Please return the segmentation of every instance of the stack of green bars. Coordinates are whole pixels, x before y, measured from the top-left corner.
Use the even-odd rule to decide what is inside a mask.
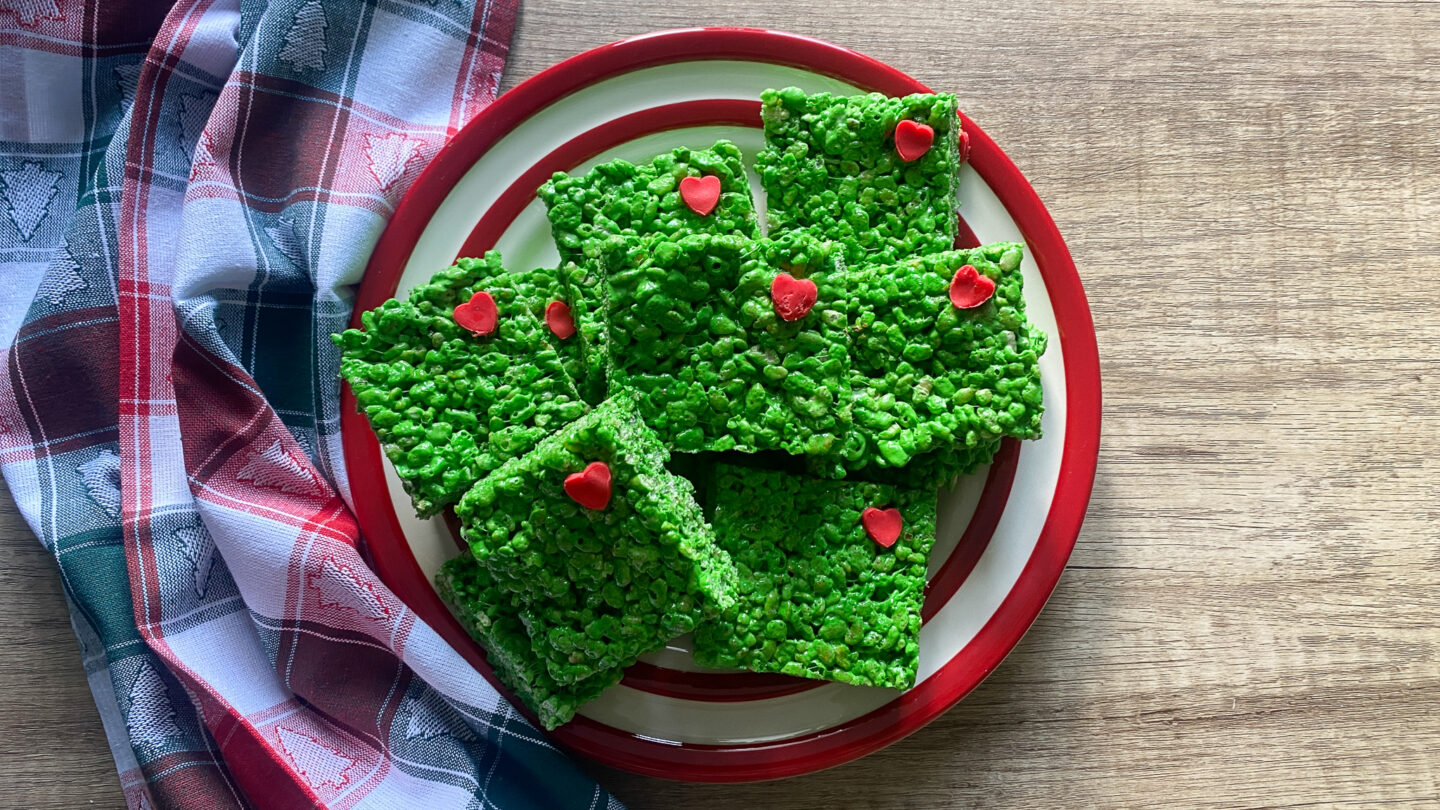
[[[502,635],[507,648],[522,626],[531,642],[529,659],[508,656],[495,668],[550,728],[569,719],[579,705],[618,680],[624,667],[734,603],[735,569],[728,555],[718,547],[688,482],[664,469],[670,453],[639,418],[629,397],[620,393],[539,443],[531,452],[511,459],[465,494],[455,509],[472,554],[447,563],[441,574],[442,591],[454,596],[463,584],[477,597],[452,601],[463,617],[473,612],[492,617],[480,639]],[[566,482],[598,463],[608,470],[608,492],[604,505],[579,503],[567,490]]]
[[[809,95],[791,88],[761,95],[766,144],[755,164],[768,199],[768,233],[762,237],[739,149],[725,140],[703,150],[677,149],[641,166],[614,160],[577,177],[561,173],[541,188],[562,262],[556,268],[509,274],[496,253],[460,261],[408,295],[361,316],[364,328],[339,335],[345,375],[422,517],[453,506],[470,553],[445,564],[437,579],[441,595],[484,649],[497,675],[549,729],[566,722],[641,656],[692,630],[700,663],[903,690],[915,682],[927,559],[935,537],[936,488],[990,461],[1004,438],[1038,438],[1042,408],[1038,361],[1046,338],[1025,319],[1019,243],[955,250],[960,127],[954,96]],[[763,468],[767,452],[803,459],[806,474]],[[719,452],[758,454],[742,467],[716,460]],[[698,495],[679,469],[706,484]]]

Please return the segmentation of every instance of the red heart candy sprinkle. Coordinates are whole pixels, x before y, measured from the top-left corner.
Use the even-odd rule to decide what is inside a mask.
[[[772,282],[771,295],[775,310],[782,319],[788,322],[799,320],[809,313],[816,302],[818,295],[816,284],[808,279],[797,279],[787,273],[781,273],[776,275]]]
[[[564,490],[574,501],[591,510],[603,510],[609,503],[611,496],[611,473],[609,467],[603,462],[596,461],[589,464],[582,472],[569,475],[564,479]]]
[[[706,216],[716,207],[721,191],[720,179],[714,175],[684,177],[681,181],[679,187],[681,198],[690,209],[700,216]]]
[[[498,323],[498,310],[494,300],[488,292],[480,291],[473,294],[469,301],[458,305],[453,312],[453,318],[458,325],[474,334],[484,336],[494,332]]]
[[[576,328],[570,307],[565,303],[559,300],[550,302],[545,311],[545,321],[552,333],[562,340],[570,339],[576,332]]]
[[[888,548],[894,545],[902,530],[902,518],[900,513],[896,508],[878,509],[871,506],[862,511],[861,520],[866,532],[871,539],[884,548]]]
[[[959,161],[962,163],[967,162],[970,154],[970,137],[968,133],[962,129],[959,138]]]
[[[933,143],[935,131],[928,125],[909,119],[905,119],[899,122],[894,131],[894,139],[897,151],[901,159],[906,162],[912,162],[918,159],[928,152]]]
[[[996,286],[994,281],[981,274],[970,264],[962,266],[956,273],[950,287],[949,296],[952,304],[959,309],[971,309],[982,305],[992,297]]]

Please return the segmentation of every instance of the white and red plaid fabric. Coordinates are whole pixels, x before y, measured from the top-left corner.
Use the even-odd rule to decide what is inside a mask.
[[[615,801],[556,750],[381,583],[362,560],[359,531],[348,507],[338,419],[338,358],[327,337],[348,322],[353,287],[393,207],[430,156],[496,94],[516,14],[516,0],[179,0],[0,0],[0,346],[0,468],[21,510],[60,568],[92,686],[131,808],[619,807]]]

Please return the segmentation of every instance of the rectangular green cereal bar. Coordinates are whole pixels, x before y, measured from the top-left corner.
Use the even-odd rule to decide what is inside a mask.
[[[997,243],[981,247],[928,255],[885,267],[865,267],[847,271],[850,300],[852,427],[838,453],[817,462],[811,469],[831,476],[844,472],[915,486],[934,486],[989,460],[1003,437],[1026,439],[1039,437],[1043,410],[1038,358],[1045,350],[1046,336],[1026,322],[1020,266],[1023,247],[1017,243]],[[958,309],[949,298],[953,279],[966,264],[994,283],[993,296],[975,308]]]
[[[846,264],[884,264],[952,248],[956,234],[960,123],[953,94],[920,94],[894,98],[877,94],[842,96],[825,93],[809,95],[794,87],[762,92],[762,116],[767,146],[757,156],[756,167],[767,195],[767,217],[771,236],[798,229],[844,245]],[[934,142],[919,156],[906,162],[896,150],[896,126],[907,119],[930,129]]]
[[[613,235],[635,235],[664,234],[675,237],[696,233],[731,234],[752,237],[759,235],[754,207],[739,148],[723,139],[704,151],[680,147],[639,166],[621,159],[607,162],[578,177],[559,172],[537,192],[546,205],[556,244],[563,262],[594,259],[600,242]],[[682,178],[715,175],[720,181],[720,196],[712,212],[702,215],[688,207],[679,193]]]
[[[583,369],[580,340],[573,335],[564,338],[550,326],[547,312],[557,302],[569,307],[569,296],[558,269],[538,268],[525,272],[512,272],[504,268],[498,251],[490,250],[481,258],[460,258],[455,265],[472,273],[476,286],[490,292],[501,309],[506,311],[510,305],[521,307],[533,317],[546,324],[543,334],[559,356],[562,366],[578,388],[583,378]],[[593,400],[581,389],[582,398],[595,405],[602,396]]]
[[[867,482],[825,480],[773,471],[724,466],[717,467],[714,524],[718,542],[734,559],[740,574],[737,601],[715,618],[702,621],[695,633],[695,659],[701,664],[900,689],[912,686],[916,675],[927,560],[934,541],[936,502],[934,490],[909,490]],[[898,510],[901,525],[892,546],[884,547],[866,531],[866,510]]]
[[[623,673],[617,669],[570,686],[558,684],[550,677],[544,665],[536,661],[530,638],[513,607],[471,555],[467,554],[444,563],[436,578],[438,592],[465,629],[484,648],[487,660],[499,678],[538,718],[545,729],[552,730],[573,718],[578,708],[620,681]]]
[[[537,655],[555,682],[570,686],[629,665],[639,656],[692,629],[703,613],[720,610],[732,602],[736,573],[728,555],[717,547],[688,482],[664,469],[669,453],[643,422],[627,395],[618,392],[590,413],[540,442],[530,453],[506,463],[467,492],[456,508],[462,535],[480,564],[515,602]]]
[[[438,272],[429,282],[415,287],[403,301],[392,299],[361,316],[362,329],[350,329],[331,338],[342,349],[341,372],[354,391],[359,411],[365,414],[421,517],[430,517],[460,498],[474,483],[512,457],[524,453],[541,438],[588,411],[547,336],[549,331],[521,302],[493,296],[497,316],[491,333],[481,336],[455,322],[455,310],[494,280],[499,258],[469,261]]]
[[[597,260],[601,244],[610,236],[663,234],[675,237],[696,233],[731,234],[750,237],[759,235],[755,209],[738,147],[723,139],[704,151],[680,147],[639,166],[621,159],[607,162],[578,177],[561,172],[539,188],[538,195],[544,201],[561,258],[560,270],[582,340],[587,373],[580,386],[590,397],[605,390],[606,356],[604,317],[607,284]],[[686,205],[679,191],[684,177],[717,176],[721,191],[713,209],[703,216]]]
[[[680,451],[758,449],[741,443],[726,427],[734,409],[745,405],[722,390],[718,376],[706,377],[696,359],[703,354],[711,361],[717,352],[744,352],[749,348],[745,339],[734,335],[735,297],[742,266],[752,241],[741,237],[693,234],[675,240],[665,236],[612,238],[604,244],[602,261],[608,281],[607,321],[611,385],[630,392],[646,422],[665,443]],[[779,441],[778,423],[767,440]]]
[[[784,450],[793,454],[833,452],[849,421],[845,292],[838,249],[801,234],[777,240],[694,235],[675,240],[662,237],[612,239],[603,258],[610,281],[609,315],[612,381],[633,393],[645,419],[665,441],[681,452]],[[778,314],[771,289],[781,273],[815,286],[816,298],[804,314],[789,322]]]
[[[795,455],[832,453],[848,429],[851,418],[846,280],[839,246],[798,233],[753,241],[744,258],[729,324],[722,320],[711,323],[730,333],[715,335],[708,359],[702,349],[695,361],[699,378],[711,388],[719,387],[729,401],[743,403],[727,421],[727,429],[742,445],[760,449],[774,447]],[[813,285],[815,300],[803,314],[776,303],[788,290],[800,295],[797,285]],[[766,435],[777,426],[781,433],[778,445]]]

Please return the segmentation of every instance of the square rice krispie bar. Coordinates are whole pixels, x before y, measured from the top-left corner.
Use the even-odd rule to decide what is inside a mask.
[[[771,236],[798,229],[843,244],[846,264],[887,264],[952,248],[956,233],[960,122],[953,94],[919,94],[896,98],[876,94],[845,96],[822,93],[809,95],[793,87],[762,92],[762,114],[767,146],[757,156],[756,167],[767,195],[767,217]],[[907,162],[895,148],[896,127],[907,120],[931,129],[933,142],[925,153]]]
[[[682,237],[616,238],[607,243],[603,258],[610,281],[608,312],[612,382],[634,394],[642,415],[666,443],[683,452],[784,450],[796,454],[833,452],[849,421],[845,297],[838,249],[800,233],[776,240],[700,235]],[[809,308],[782,318],[773,292],[781,274],[792,284],[811,284]]]
[[[697,233],[729,234],[751,237],[759,235],[754,205],[738,147],[723,139],[704,151],[680,147],[638,166],[622,159],[600,164],[581,177],[559,172],[537,191],[544,201],[561,258],[560,271],[580,333],[587,372],[579,387],[590,397],[605,392],[606,357],[604,317],[607,284],[598,262],[600,245],[611,236],[663,234],[676,237]],[[679,190],[685,177],[716,176],[720,193],[713,209],[702,215],[686,204]]]
[[[909,490],[869,482],[833,481],[766,470],[721,466],[716,469],[714,526],[718,542],[733,558],[740,574],[735,605],[702,622],[695,632],[695,658],[701,664],[901,689],[914,685],[927,563],[935,532],[936,498],[934,490]],[[866,531],[866,510],[897,510],[900,524],[896,535],[876,534],[894,543],[886,548]]]
[[[1026,439],[1039,437],[1043,407],[1038,359],[1045,349],[1046,336],[1026,322],[1020,266],[1023,247],[1017,243],[997,243],[977,248],[928,255],[892,265],[848,270],[852,404],[852,426],[838,454],[816,460],[812,469],[821,474],[860,473],[862,477],[920,487],[936,487],[990,459],[1003,437]],[[953,305],[948,294],[955,275],[967,264],[995,284],[993,295],[978,307],[963,310]]]
[[[669,453],[645,425],[628,397],[621,392],[480,481],[456,506],[464,537],[479,563],[516,604],[537,656],[557,683],[571,685],[630,665],[642,654],[691,629],[704,612],[722,609],[733,601],[735,571],[728,555],[717,547],[688,482],[664,469]]]
[[[457,500],[483,476],[588,410],[552,345],[548,328],[530,312],[528,305],[497,286],[494,302],[497,317],[492,331],[482,336],[456,322],[455,309],[497,281],[498,255],[492,260],[472,260],[441,271],[402,300],[392,299],[361,316],[362,327],[332,336],[342,350],[341,372],[355,393],[358,409],[366,415],[421,517],[429,517]]]

